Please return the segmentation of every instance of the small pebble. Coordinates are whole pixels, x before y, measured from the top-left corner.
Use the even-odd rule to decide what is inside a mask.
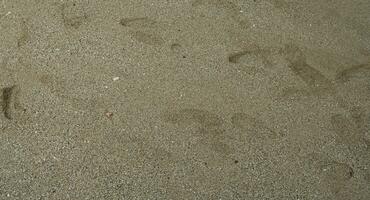
[[[113,113],[111,112],[106,112],[105,114],[107,118],[111,119],[113,117]]]
[[[118,81],[119,79],[119,77],[115,77],[114,76],[113,81]]]

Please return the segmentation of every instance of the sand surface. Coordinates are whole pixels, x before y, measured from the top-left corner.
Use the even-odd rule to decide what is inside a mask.
[[[370,199],[370,0],[103,0],[0,0],[0,87],[1,91],[0,136],[0,199],[226,199],[363,200]]]

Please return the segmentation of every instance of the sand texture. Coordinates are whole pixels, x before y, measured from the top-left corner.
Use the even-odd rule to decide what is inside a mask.
[[[119,199],[166,199],[315,200],[370,200],[370,0],[0,0],[0,199],[40,200]]]

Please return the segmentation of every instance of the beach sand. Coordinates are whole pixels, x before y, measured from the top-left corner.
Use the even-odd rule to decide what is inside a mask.
[[[315,199],[370,200],[370,0],[249,0],[78,0],[0,0],[0,84],[1,90],[0,137],[0,199],[235,199],[279,199],[310,200]]]

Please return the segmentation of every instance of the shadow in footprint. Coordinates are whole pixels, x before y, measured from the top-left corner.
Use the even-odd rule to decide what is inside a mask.
[[[11,120],[14,119],[18,111],[23,111],[24,113],[25,109],[21,106],[20,99],[20,94],[21,90],[19,86],[17,85],[16,85],[2,89],[2,102],[1,102],[4,115],[6,118]]]
[[[250,48],[232,53],[228,55],[228,62],[236,66],[239,70],[247,73],[248,74],[255,74],[259,72],[262,72],[272,65],[269,59],[269,56],[271,56],[273,52],[272,50],[264,49],[263,49],[259,47],[250,47]]]
[[[136,28],[136,29],[141,28],[155,28],[157,23],[156,21],[152,20],[147,17],[138,17],[136,18],[122,18],[119,23],[123,26],[125,27]]]
[[[305,56],[298,46],[292,44],[284,46],[286,47],[280,52],[283,54],[288,62],[288,66],[290,70],[304,81],[309,88],[313,91],[325,91],[332,90],[334,87],[332,81],[325,77],[321,72],[310,65],[308,64]]]

